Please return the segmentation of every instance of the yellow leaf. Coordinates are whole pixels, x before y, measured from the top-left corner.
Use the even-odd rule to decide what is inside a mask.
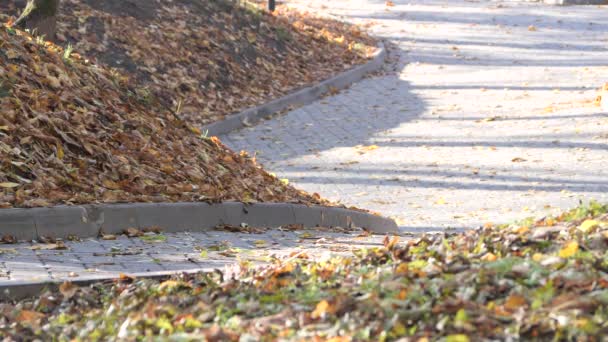
[[[537,31],[537,28],[535,26],[531,25],[528,27],[528,31]]]
[[[352,338],[348,336],[337,336],[326,340],[326,342],[348,342],[352,341]]]
[[[492,262],[493,261],[497,260],[497,256],[494,254],[489,252],[482,256],[481,260],[486,261]]]
[[[600,222],[599,222],[595,220],[588,220],[590,219],[586,220],[577,228],[580,230],[585,233],[587,233],[596,228],[600,225]]]
[[[261,247],[266,246],[267,242],[264,240],[255,240],[254,243],[256,246],[257,247]]]
[[[409,270],[408,263],[404,262],[402,262],[397,266],[395,270],[395,274],[400,275],[404,275],[408,273],[408,268]]]
[[[182,281],[170,280],[166,280],[159,285],[159,288],[162,292],[162,290],[166,290],[171,291],[181,287],[190,287],[190,285],[189,284]]]
[[[532,257],[533,260],[537,262],[540,262],[544,257],[544,255],[540,253],[535,253]]]
[[[256,42],[257,38],[255,34],[251,32],[247,32],[246,37],[247,35],[247,39],[250,44],[254,44]]]
[[[438,199],[435,203],[435,204],[442,205],[446,204],[447,203],[445,199],[445,198],[442,197]]]
[[[392,330],[394,334],[398,336],[405,335],[407,332],[406,328],[401,322],[397,321],[396,321],[394,325]]]
[[[446,336],[445,342],[469,342],[470,340],[468,336],[463,334],[454,334]]]
[[[559,257],[564,258],[568,258],[572,256],[577,253],[579,249],[579,244],[575,241],[571,241],[573,242],[570,242],[563,248],[559,251]]]
[[[528,232],[529,232],[530,229],[526,226],[522,226],[514,229],[513,232],[518,234],[522,235]]]
[[[57,143],[56,145],[57,153],[57,158],[61,160],[63,159],[65,154],[61,144]]]
[[[312,319],[320,318],[328,314],[332,314],[336,312],[336,307],[325,300],[322,300],[317,304],[315,309],[311,314]]]
[[[14,188],[20,186],[20,184],[19,183],[7,182],[2,182],[4,183],[0,183],[0,188]]]
[[[305,232],[301,234],[300,235],[299,237],[303,239],[313,239],[315,238],[314,235],[309,232]]]

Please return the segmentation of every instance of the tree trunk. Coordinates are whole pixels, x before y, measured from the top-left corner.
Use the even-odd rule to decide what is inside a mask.
[[[56,21],[60,0],[29,0],[23,12],[13,26],[23,29],[29,29],[30,31],[39,35],[44,35],[47,40],[51,40],[55,39]]]

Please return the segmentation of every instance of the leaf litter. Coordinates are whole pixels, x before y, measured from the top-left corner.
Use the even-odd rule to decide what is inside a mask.
[[[352,256],[297,257],[275,258],[270,264],[254,267],[242,262],[232,274],[220,272],[176,276],[162,280],[126,278],[113,284],[99,283],[77,288],[67,282],[57,291],[47,291],[36,299],[0,304],[0,333],[11,339],[112,339],[133,340],[158,336],[171,340],[237,341],[241,340],[326,341],[399,341],[556,340],[597,340],[608,331],[608,206],[593,202],[557,216],[505,225],[486,224],[483,228],[462,233],[424,234],[402,241],[397,237],[386,236],[383,247],[354,250]]]
[[[26,33],[0,26],[0,74],[8,91],[7,96],[0,97],[0,149],[0,183],[11,185],[0,187],[0,208],[48,206],[58,204],[197,201],[290,202],[313,204],[326,204],[317,194],[310,195],[295,189],[266,172],[247,153],[233,153],[216,138],[202,136],[197,128],[175,116],[173,112],[155,102],[142,102],[132,81],[114,70],[94,64],[73,53],[69,61],[63,58],[63,49],[50,43],[37,40]]]
[[[143,101],[155,100],[172,109],[179,108],[179,116],[194,126],[216,121],[228,115],[263,103],[329,77],[365,61],[377,44],[358,27],[334,20],[324,19],[309,13],[294,11],[282,5],[272,14],[246,1],[156,0],[62,0],[58,20],[57,43],[62,46],[72,46],[74,51],[100,64],[107,64],[139,83],[133,95]],[[0,6],[0,20],[6,21],[18,17],[21,9],[14,1],[1,1]],[[64,82],[55,75],[51,75],[47,81],[57,88]]]

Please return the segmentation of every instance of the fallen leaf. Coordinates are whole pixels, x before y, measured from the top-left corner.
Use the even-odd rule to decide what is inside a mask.
[[[322,300],[316,305],[315,310],[311,313],[311,317],[314,319],[322,318],[329,314],[334,314],[337,310],[336,306],[331,304],[327,301],[326,300]]]
[[[64,297],[68,299],[73,297],[76,293],[78,291],[79,287],[71,282],[63,282],[59,287],[60,292]]]
[[[507,310],[512,312],[524,307],[527,306],[527,302],[525,298],[521,295],[513,294],[508,297],[505,302],[504,307]]]
[[[571,241],[564,247],[559,251],[559,257],[563,258],[567,258],[571,257],[577,253],[579,249],[579,244],[575,241]]]
[[[578,226],[578,229],[582,231],[584,233],[588,233],[594,229],[600,226],[600,222],[596,220],[587,219],[589,220],[586,220]]]

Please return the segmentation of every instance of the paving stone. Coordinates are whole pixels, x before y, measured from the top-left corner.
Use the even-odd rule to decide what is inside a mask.
[[[596,89],[608,79],[605,63],[608,51],[602,42],[607,14],[593,6],[560,7],[513,1],[418,0],[414,1],[397,0],[394,7],[387,8],[383,2],[364,0],[291,0],[288,5],[369,26],[375,34],[391,44],[386,72],[353,85],[350,89],[251,127],[219,137],[232,149],[258,153],[258,161],[281,178],[286,178],[295,186],[345,204],[367,208],[397,219],[403,231],[439,231],[449,228],[472,228],[490,222],[501,222],[555,213],[589,199],[608,200],[608,171],[604,165],[608,155],[605,132],[607,114],[590,104],[596,96]]]

